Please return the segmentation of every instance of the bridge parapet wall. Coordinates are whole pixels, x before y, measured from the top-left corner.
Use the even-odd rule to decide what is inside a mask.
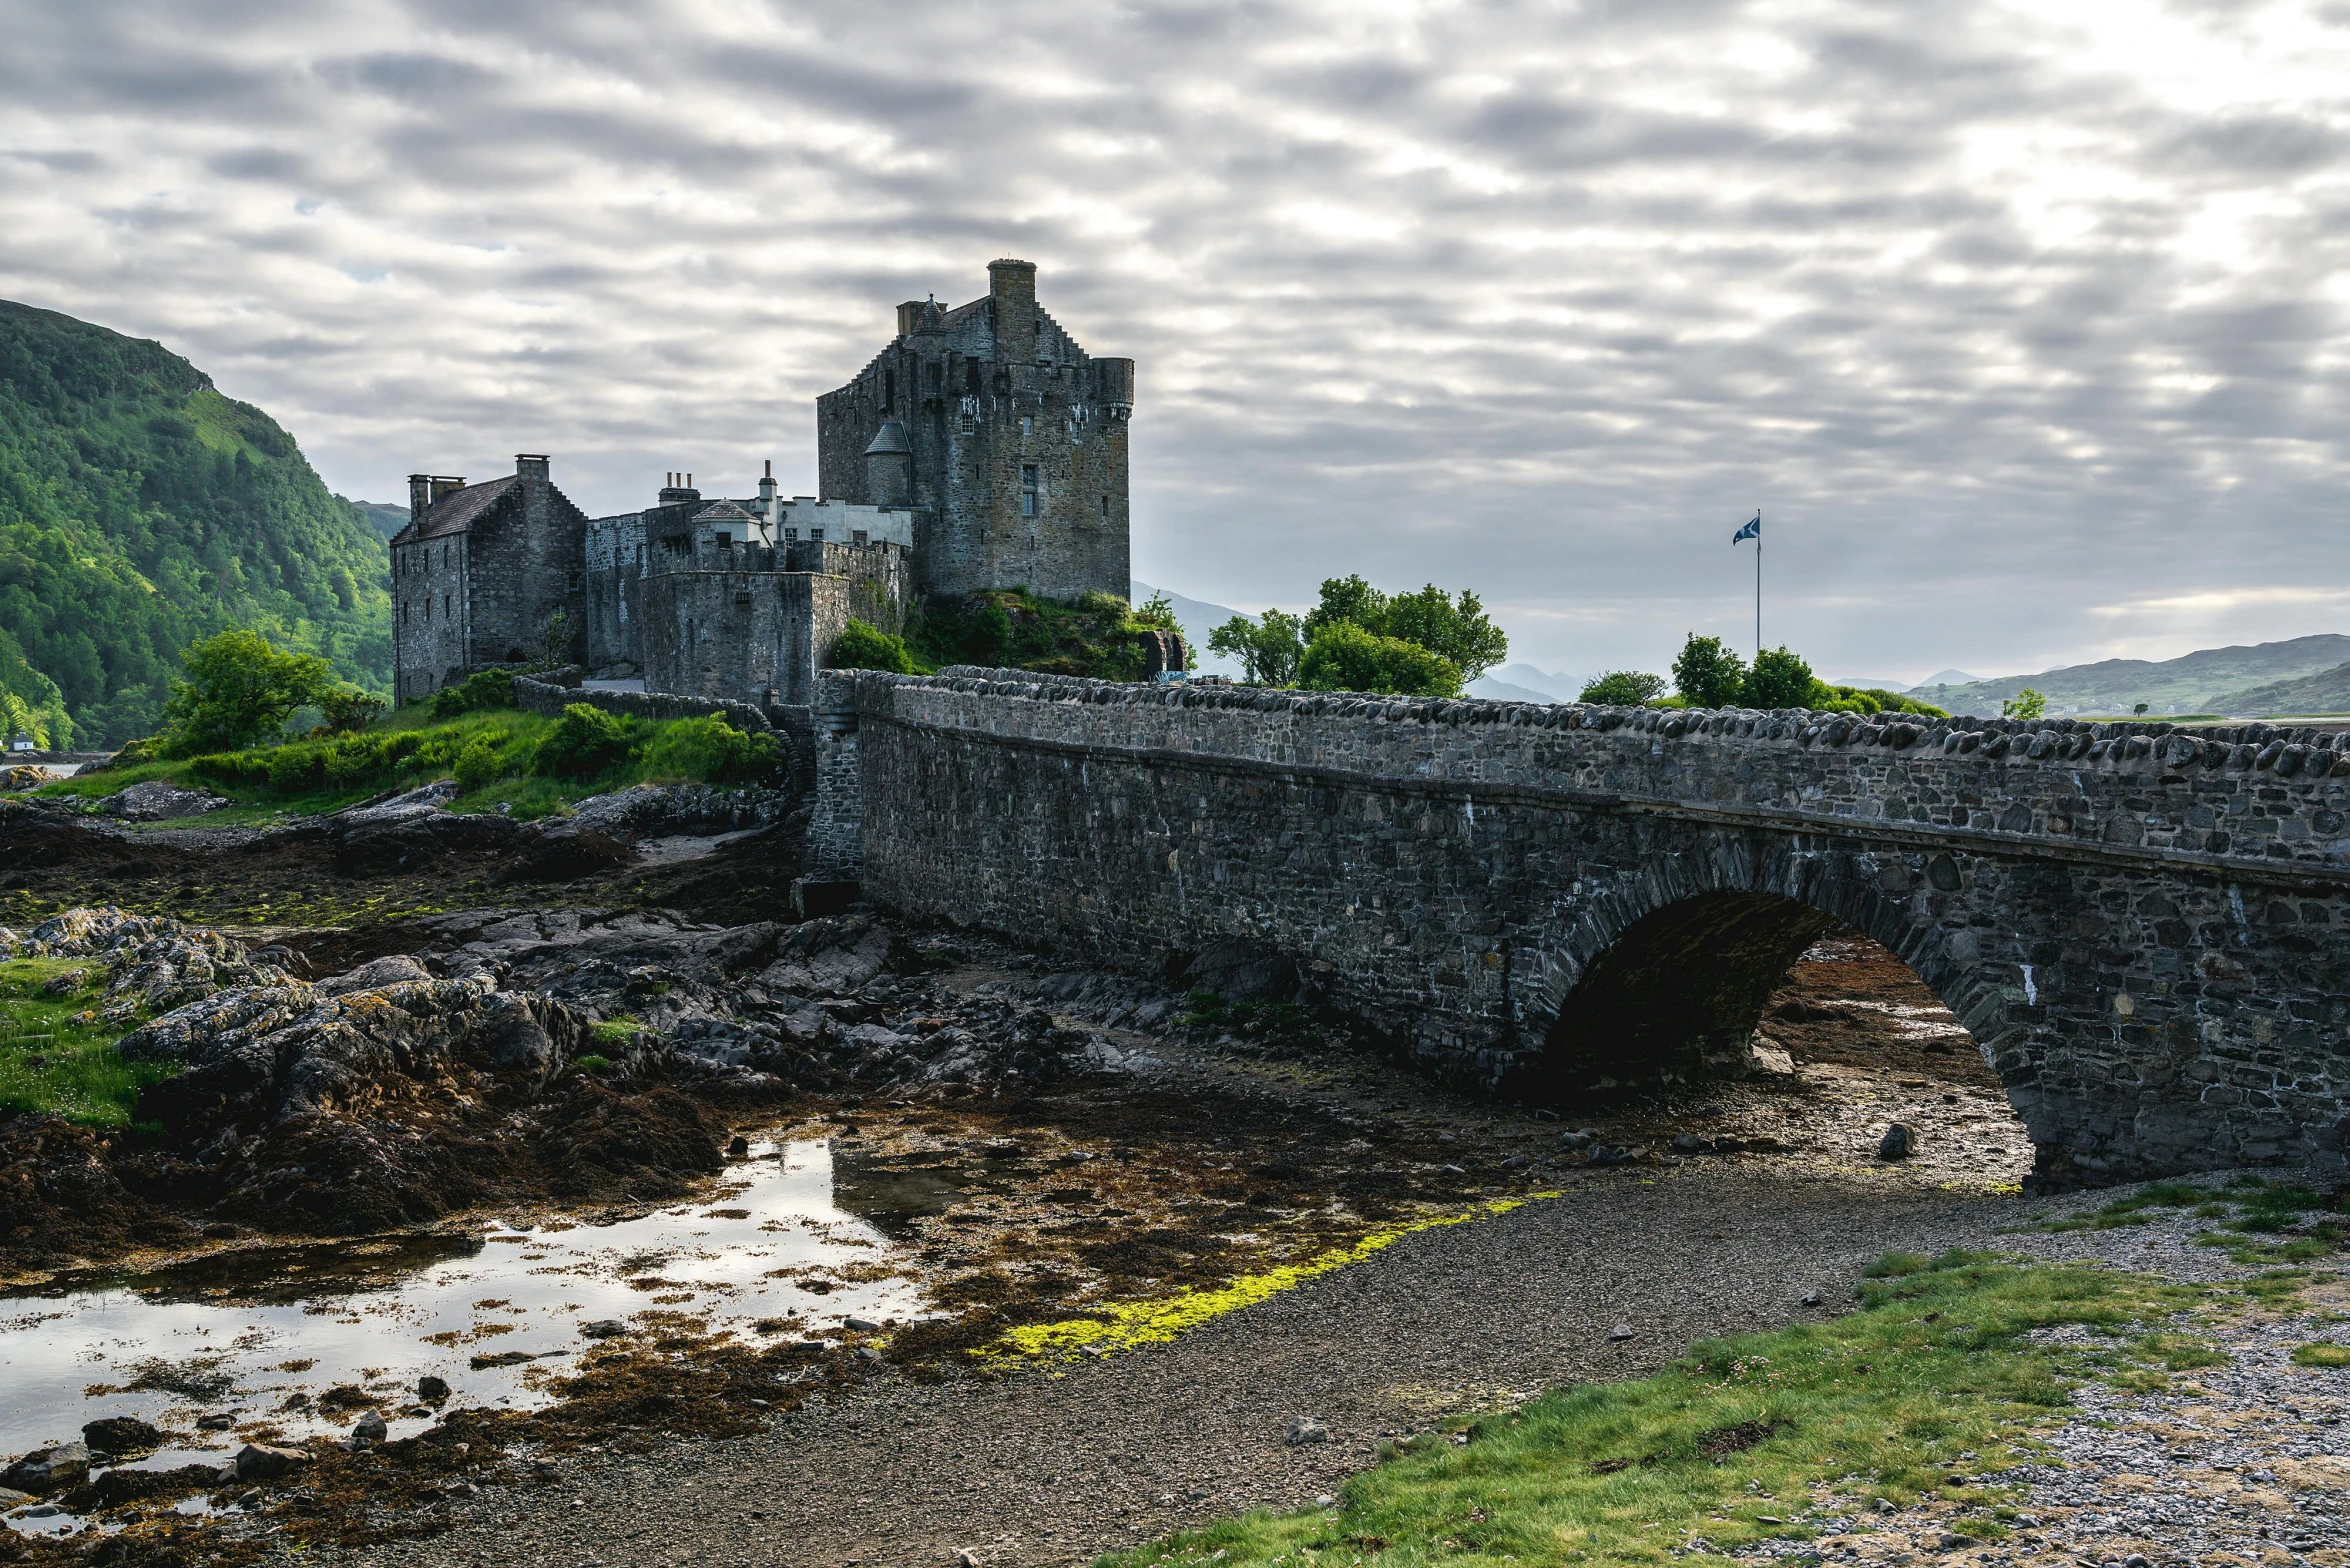
[[[1750,1036],[1769,982],[1829,918],[1857,925],[1899,952],[1958,1012],[2005,1080],[2054,1174],[2113,1175],[2328,1154],[2342,1142],[2350,1015],[2350,748],[2341,736],[2252,726],[2229,731],[1972,720],[1866,723],[1835,715],[1671,712],[1107,684],[1000,671],[952,670],[928,679],[842,671],[823,676],[824,753],[814,840],[830,868],[904,911],[1071,943],[1124,963],[1233,935],[1276,945],[1308,965],[1330,997],[1465,1082],[1523,1088],[1606,1019],[1690,1069]],[[1683,992],[1732,976],[1675,1013],[1687,1048],[1662,1039],[1644,1012],[1607,1012],[1605,988]]]

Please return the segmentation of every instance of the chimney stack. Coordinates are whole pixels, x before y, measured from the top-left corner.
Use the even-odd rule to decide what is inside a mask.
[[[431,505],[434,498],[432,477],[426,474],[410,474],[409,479],[412,522],[420,520]]]
[[[549,457],[541,454],[516,454],[516,475],[523,480],[549,481],[549,469]]]

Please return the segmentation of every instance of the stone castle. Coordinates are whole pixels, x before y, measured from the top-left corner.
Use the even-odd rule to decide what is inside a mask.
[[[1127,428],[1133,402],[1134,362],[1090,356],[1038,305],[1034,264],[1004,259],[991,264],[988,296],[951,310],[929,301],[899,305],[896,338],[847,384],[818,398],[818,497],[781,497],[770,469],[752,496],[712,500],[676,473],[646,510],[590,519],[553,484],[546,455],[518,455],[514,474],[476,485],[457,477],[411,475],[411,522],[392,540],[396,700],[412,702],[473,671],[549,658],[658,692],[767,705],[807,705],[834,643],[852,617],[896,634],[918,600],[1019,586],[1061,600],[1098,590],[1124,598],[1130,586]]]

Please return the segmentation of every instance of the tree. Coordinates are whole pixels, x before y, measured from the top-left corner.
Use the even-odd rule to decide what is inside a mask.
[[[1388,603],[1388,597],[1357,574],[1344,578],[1327,579],[1321,584],[1319,604],[1304,617],[1303,636],[1310,643],[1326,627],[1341,621],[1378,631]]]
[[[1432,583],[1417,592],[1390,598],[1378,623],[1369,627],[1383,635],[1418,644],[1446,659],[1459,673],[1463,684],[1473,681],[1507,657],[1508,636],[1488,618],[1476,593],[1465,590],[1450,598]]]
[[[1418,644],[1380,635],[1351,622],[1335,621],[1326,625],[1307,647],[1300,662],[1300,684],[1307,689],[1421,696],[1458,696],[1462,684],[1459,672],[1448,660]]]
[[[1746,674],[1743,660],[1716,637],[1701,637],[1691,631],[1672,667],[1676,688],[1691,707],[1718,708],[1737,705],[1743,697]]]
[[[1417,592],[1390,597],[1358,575],[1324,580],[1318,605],[1306,615],[1301,632],[1309,645],[1329,627],[1343,623],[1358,626],[1376,635],[1417,644],[1450,662],[1465,685],[1507,657],[1507,635],[1491,622],[1477,595],[1466,590],[1452,596],[1430,583]]]
[[[1254,623],[1237,614],[1211,632],[1208,645],[1212,652],[1241,661],[1247,682],[1272,687],[1295,686],[1305,647],[1302,619],[1277,609],[1269,609]]]
[[[902,674],[915,673],[910,651],[903,639],[886,633],[863,621],[851,618],[828,655],[827,666],[836,669],[867,669]]]
[[[174,678],[163,712],[166,727],[163,750],[166,756],[183,757],[240,749],[277,732],[297,707],[318,700],[335,686],[329,662],[316,655],[282,650],[254,631],[234,630],[200,641],[183,652],[185,678]]]
[[[1594,676],[1582,689],[1577,700],[1584,703],[1617,706],[1639,706],[1663,695],[1668,684],[1664,677],[1648,673],[1628,671],[1613,671]]]
[[[1779,648],[1761,652],[1744,678],[1742,694],[1744,706],[1766,710],[1810,707],[1814,693],[1823,689],[1806,661],[1783,645]]]
[[[2013,698],[2002,700],[2001,717],[2030,721],[2044,718],[2048,699],[2036,689],[2024,687]]]

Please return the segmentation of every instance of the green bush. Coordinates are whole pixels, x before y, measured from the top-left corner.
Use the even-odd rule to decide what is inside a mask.
[[[866,622],[851,618],[826,659],[828,666],[837,669],[867,669],[903,674],[914,674],[914,661],[904,639],[884,632]]]
[[[630,719],[581,703],[568,704],[541,741],[532,767],[542,777],[591,780],[628,760],[636,744],[638,726]]]
[[[781,743],[772,734],[745,734],[716,715],[674,721],[661,727],[642,747],[637,758],[647,779],[684,779],[724,785],[747,785],[780,783],[786,767]]]
[[[1461,688],[1461,672],[1450,661],[1420,645],[1373,633],[1350,621],[1327,622],[1307,648],[1300,663],[1300,683],[1305,689],[1442,697],[1458,696]]]
[[[504,729],[484,729],[465,742],[452,763],[452,775],[461,789],[470,792],[484,788],[499,779],[529,773],[531,759],[528,749],[510,747],[514,737]],[[510,756],[510,748],[520,753]]]
[[[1677,692],[1694,708],[1721,708],[1739,705],[1744,695],[1747,675],[1743,659],[1718,638],[1700,636],[1691,631],[1672,667]]]
[[[1819,684],[1805,659],[1783,646],[1760,653],[1744,677],[1742,694],[1744,706],[1766,710],[1806,707]]]
[[[432,718],[444,720],[479,711],[516,708],[512,673],[499,670],[489,670],[477,673],[453,685],[444,687],[432,696],[429,706]]]
[[[342,684],[321,693],[318,699],[326,729],[336,734],[355,733],[365,730],[383,715],[386,707],[384,700],[354,685]]]
[[[1614,671],[1595,676],[1580,691],[1578,702],[1619,706],[1638,706],[1660,697],[1666,691],[1667,681],[1659,675],[1629,671]]]

